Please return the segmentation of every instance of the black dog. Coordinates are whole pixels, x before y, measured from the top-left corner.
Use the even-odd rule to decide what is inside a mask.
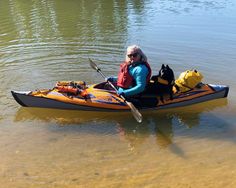
[[[160,100],[164,103],[164,94],[168,94],[169,95],[171,100],[173,99],[173,93],[172,89],[174,84],[175,79],[173,70],[167,65],[162,64],[162,66],[160,70],[158,75],[155,75],[151,77],[151,79],[150,83],[148,87],[148,91],[155,94],[156,95],[160,96]]]

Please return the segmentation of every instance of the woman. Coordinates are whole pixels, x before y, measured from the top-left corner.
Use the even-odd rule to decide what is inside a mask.
[[[136,95],[144,91],[146,86],[150,79],[151,75],[151,69],[149,64],[148,64],[146,55],[143,53],[139,46],[135,45],[132,45],[127,48],[126,58],[124,62],[120,65],[120,69],[118,75],[118,77],[112,77],[107,80],[114,82],[117,82],[118,90],[119,95],[130,96]]]

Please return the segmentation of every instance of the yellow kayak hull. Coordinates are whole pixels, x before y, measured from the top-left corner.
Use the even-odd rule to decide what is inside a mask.
[[[124,101],[113,91],[108,90],[97,87],[100,84],[95,84],[90,86],[85,89],[88,95],[85,98],[80,95],[72,95],[58,91],[56,88],[43,90],[31,91],[11,91],[13,96],[18,103],[23,106],[29,107],[53,108],[60,109],[81,110],[104,111],[121,111],[130,110]],[[227,97],[229,89],[229,86],[220,85],[204,84],[199,88],[195,88],[189,91],[182,93],[176,93],[172,100],[168,98],[164,98],[164,103],[159,100],[154,100],[158,102],[154,105],[149,106],[147,105],[137,107],[142,110],[155,110],[169,108],[180,107],[194,104],[215,99]],[[158,98],[158,96],[150,96],[142,96],[145,98]]]

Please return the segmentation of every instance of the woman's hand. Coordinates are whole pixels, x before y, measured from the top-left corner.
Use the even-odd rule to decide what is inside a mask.
[[[106,77],[105,80],[106,82],[110,81],[108,82],[114,82],[115,81],[114,77]]]
[[[125,90],[121,88],[118,89],[118,94],[124,96],[125,96]]]

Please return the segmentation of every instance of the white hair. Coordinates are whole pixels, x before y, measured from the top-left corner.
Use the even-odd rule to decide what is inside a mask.
[[[128,52],[129,51],[133,51],[134,53],[138,53],[141,57],[141,61],[143,62],[147,62],[147,58],[145,54],[143,52],[139,46],[135,45],[130,45],[132,46],[128,46],[127,51]],[[127,54],[126,56],[126,60],[128,60]]]

